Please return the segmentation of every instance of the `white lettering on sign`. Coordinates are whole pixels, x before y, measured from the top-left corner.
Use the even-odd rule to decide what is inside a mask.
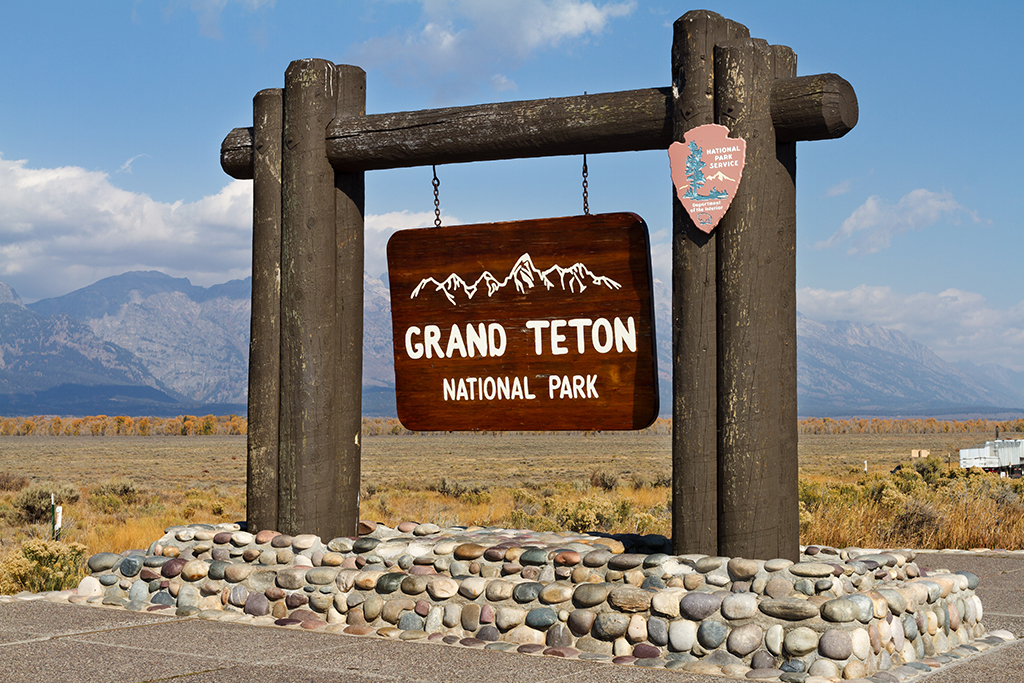
[[[572,399],[589,398],[599,398],[596,386],[597,375],[580,375],[566,376],[550,375],[548,379],[549,389],[549,399],[554,399],[557,390],[559,399],[566,398]]]
[[[592,346],[598,353],[609,353],[614,346],[617,353],[622,353],[624,348],[636,353],[636,328],[634,319],[631,315],[625,322],[617,316],[611,321],[605,318],[599,318],[595,320],[579,318],[568,320],[531,320],[526,322],[525,327],[534,332],[534,349],[536,355],[543,355],[545,347],[544,331],[548,329],[549,346],[551,355],[563,355],[569,353],[569,348],[565,344],[568,338],[566,334],[560,331],[564,326],[575,329],[576,350],[578,354],[585,354],[587,337],[586,330],[590,330],[589,338]]]
[[[454,358],[457,353],[461,358],[477,356],[484,357],[500,357],[506,352],[507,338],[504,328],[499,323],[479,323],[475,328],[472,323],[465,325],[465,336],[457,325],[453,325],[448,333],[447,343],[443,351],[440,343],[442,332],[438,325],[425,325],[422,330],[417,326],[410,326],[405,332],[405,347],[407,355],[412,359],[429,358]]]
[[[529,391],[528,377],[488,377],[481,378],[477,377],[463,378],[443,378],[443,401],[506,400],[534,400],[537,396]]]

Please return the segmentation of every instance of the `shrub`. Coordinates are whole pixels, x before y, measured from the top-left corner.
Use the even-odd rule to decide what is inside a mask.
[[[43,482],[24,489],[15,497],[14,504],[25,521],[32,523],[48,520],[51,515],[51,494],[53,494],[56,504],[60,505],[74,503],[79,500],[79,492],[68,484],[56,484],[49,482]]]
[[[619,479],[618,474],[612,471],[603,469],[601,470],[594,470],[591,474],[590,481],[591,486],[600,488],[606,491],[611,491],[617,486]]]
[[[553,511],[559,526],[575,532],[582,532],[596,530],[608,530],[617,521],[616,506],[611,502],[602,498],[588,497],[565,503]]]
[[[71,588],[77,585],[84,574],[83,562],[87,547],[78,543],[68,543],[35,538],[23,542],[19,548],[12,551],[0,564],[0,594],[14,594],[26,590],[34,593]]]
[[[0,472],[0,491],[20,491],[28,485],[28,481],[25,477],[4,472]]]
[[[130,479],[116,479],[103,482],[97,485],[93,490],[93,495],[114,497],[120,499],[127,504],[131,504],[137,501],[139,492],[135,483]]]

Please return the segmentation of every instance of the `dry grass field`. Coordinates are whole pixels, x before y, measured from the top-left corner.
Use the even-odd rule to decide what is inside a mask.
[[[671,435],[664,433],[550,434],[385,434],[363,437],[361,516],[392,525],[406,519],[439,523],[669,534],[671,515]],[[0,558],[31,537],[49,537],[48,491],[57,489],[64,498],[65,539],[82,543],[89,553],[144,547],[171,524],[244,520],[246,441],[245,435],[181,436],[27,436],[0,436]],[[994,437],[987,429],[924,433],[802,433],[799,440],[802,541],[838,545],[936,547],[1024,547],[1024,485],[989,474],[959,470],[956,451]],[[910,461],[912,449],[930,449],[933,458]],[[46,498],[42,511],[32,496]],[[898,463],[905,466],[902,472],[889,474]]]

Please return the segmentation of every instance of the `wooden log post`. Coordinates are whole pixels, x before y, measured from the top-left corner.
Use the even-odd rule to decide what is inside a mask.
[[[795,290],[795,196],[790,166],[779,158],[771,111],[771,97],[777,52],[782,69],[796,67],[789,48],[773,50],[765,41],[746,39],[719,43],[715,50],[715,94],[718,123],[728,127],[732,136],[746,139],[746,173],[728,212],[717,227],[718,397],[718,555],[769,559],[777,556],[797,560],[799,539],[794,524],[798,518],[795,471],[796,445],[785,422],[791,419],[795,430],[796,363],[789,347],[795,339],[795,308],[790,310]],[[787,144],[782,146],[785,162],[794,163]]]
[[[717,388],[716,233],[706,234],[696,227],[679,201],[673,187],[673,284],[672,288],[673,380],[673,485],[672,536],[676,553],[699,553],[714,555],[718,553],[717,492],[718,488],[717,411]],[[681,142],[690,128],[715,122],[715,99],[714,46],[720,42],[749,35],[745,28],[712,12],[699,10],[689,12],[675,22],[672,55],[673,92],[675,93],[673,140]]]
[[[269,89],[258,92],[254,99],[253,238],[253,252],[248,407],[247,454],[247,522],[250,529],[278,529],[278,456],[280,389],[280,319],[281,212],[282,89]]]
[[[285,74],[283,115],[282,196],[281,352],[278,530],[288,534],[311,533],[327,538],[354,533],[358,503],[358,443],[345,445],[338,419],[342,411],[339,402],[347,398],[338,387],[338,368],[348,360],[341,357],[342,336],[338,313],[338,260],[336,192],[355,194],[362,204],[360,192],[352,190],[352,178],[340,191],[326,153],[326,127],[336,115],[339,98],[348,107],[359,95],[339,95],[339,87],[365,91],[363,83],[353,83],[351,78],[337,78],[334,64],[324,60],[311,59],[292,62]],[[353,214],[347,205],[342,209],[351,222]],[[356,229],[361,232],[361,211]],[[352,262],[340,266],[351,270]]]
[[[341,172],[336,170],[334,175],[335,187],[335,221],[336,295],[339,363],[335,380],[335,404],[338,410],[336,428],[340,435],[332,508],[324,511],[340,523],[341,535],[355,536],[359,515],[361,448],[361,423],[363,332],[364,211],[365,199],[364,171]],[[335,65],[336,117],[346,119],[365,116],[366,74],[361,68],[346,65]]]

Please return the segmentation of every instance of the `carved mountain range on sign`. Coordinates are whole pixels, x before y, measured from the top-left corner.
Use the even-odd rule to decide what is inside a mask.
[[[576,294],[583,292],[591,285],[615,290],[621,287],[619,283],[605,276],[596,275],[582,263],[578,262],[568,268],[555,264],[544,270],[537,268],[529,254],[524,252],[519,258],[507,276],[502,281],[486,270],[471,284],[454,272],[440,281],[432,277],[423,278],[413,291],[410,298],[416,298],[424,289],[442,293],[452,305],[458,305],[455,295],[460,292],[471,300],[484,287],[489,298],[511,283],[521,295],[538,286],[543,286],[547,291],[556,288]]]
[[[719,171],[714,174],[705,177],[705,182],[716,181],[724,181],[735,182],[735,180],[726,175],[721,171]]]

